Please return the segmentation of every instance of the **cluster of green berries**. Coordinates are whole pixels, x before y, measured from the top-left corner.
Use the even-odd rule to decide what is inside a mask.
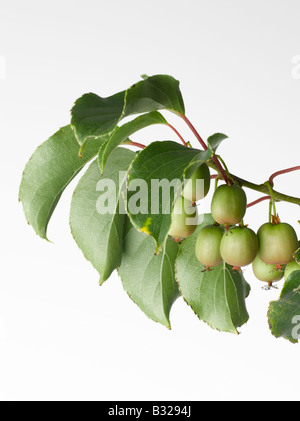
[[[247,208],[247,199],[244,190],[236,184],[230,185],[225,184],[218,186],[213,195],[211,205],[211,213],[215,223],[201,229],[197,238],[195,251],[197,259],[205,266],[207,270],[224,262],[238,270],[242,267],[252,264],[252,270],[257,279],[271,284],[283,278],[287,279],[291,272],[295,270],[300,270],[300,265],[294,260],[294,253],[300,247],[295,230],[290,224],[280,222],[279,218],[274,218],[274,221],[263,224],[256,233],[242,222]],[[187,218],[195,217],[198,211],[193,202],[201,199],[207,195],[210,185],[210,178],[209,167],[203,163],[196,171],[186,185],[181,196],[175,203],[169,234],[175,238],[182,239],[192,235],[198,225],[186,224]],[[204,187],[200,196],[195,189],[195,181],[201,178],[204,182]],[[180,214],[179,206],[184,210]]]

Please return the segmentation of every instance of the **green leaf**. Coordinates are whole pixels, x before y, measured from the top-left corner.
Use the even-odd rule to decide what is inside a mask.
[[[77,99],[71,111],[71,125],[74,131],[76,137],[79,144],[82,145],[88,136],[98,136],[108,134],[111,132],[118,123],[123,110],[125,97],[125,91],[124,91],[106,98],[103,98],[93,93],[84,94],[83,96]]]
[[[138,113],[143,113],[157,110],[164,109],[181,114],[185,114],[185,110],[182,96],[179,87],[179,81],[168,75],[155,75],[150,77],[146,77],[141,81],[133,85],[127,90],[125,101],[124,116],[126,116]]]
[[[76,101],[71,111],[72,118],[71,123],[78,141],[81,146],[88,136],[98,136],[110,133],[124,117],[136,114],[140,114],[163,109],[169,110],[183,115],[185,111],[181,93],[179,89],[179,82],[172,77],[167,75],[155,75],[151,77],[146,77],[126,90],[106,98],[103,98],[95,94],[91,93],[84,95]]]
[[[292,272],[284,284],[280,296],[278,300],[270,302],[268,310],[268,321],[271,332],[275,337],[282,337],[293,343],[297,343],[300,336],[300,270]]]
[[[62,128],[46,141],[38,147],[26,165],[21,182],[19,193],[19,199],[22,203],[25,215],[28,222],[40,237],[47,239],[47,227],[52,214],[65,188],[89,160],[96,156],[101,144],[105,139],[101,139],[93,138],[89,143],[84,158],[78,158],[78,144],[70,126],[69,125]]]
[[[134,152],[124,148],[116,148],[109,157],[104,173],[101,175],[97,160],[93,161],[86,172],[80,180],[74,192],[71,204],[70,220],[70,224],[73,236],[77,244],[83,253],[86,259],[90,261],[100,275],[100,284],[107,280],[111,274],[121,263],[123,234],[123,229],[125,214],[125,209],[120,200],[123,185],[125,181],[128,168],[135,155]]]
[[[205,270],[205,266],[198,261],[195,254],[195,249],[196,241],[199,231],[204,227],[214,222],[210,214],[205,214],[202,222],[193,235],[182,242],[176,261],[175,266],[176,279],[179,284],[179,288],[184,299],[191,307],[199,319],[203,321],[213,328],[222,331],[234,333],[238,333],[237,328],[246,323],[249,317],[246,308],[245,299],[248,294],[250,289],[249,285],[245,280],[242,274],[232,269],[232,267],[224,263],[209,270]]]
[[[222,141],[228,138],[228,136],[224,134],[220,133],[215,133],[214,135],[210,136],[207,140],[208,147],[210,148],[213,153],[217,152],[216,151],[216,150]]]
[[[189,148],[172,141],[159,141],[152,143],[139,153],[131,165],[128,176],[127,211],[131,221],[137,229],[153,236],[157,244],[156,251],[158,253],[167,237],[171,222],[171,213],[177,192],[183,182],[184,176],[188,174],[189,169],[210,158],[212,154],[209,150],[205,151]],[[139,195],[141,196],[140,202],[146,206],[141,206],[140,211],[133,206]],[[158,182],[164,183],[165,188],[158,189]],[[135,191],[138,184],[143,184],[141,191]],[[175,187],[168,189],[173,181]],[[144,180],[143,183],[139,180]]]
[[[163,116],[158,112],[155,111],[142,115],[127,123],[120,127],[116,128],[108,139],[104,142],[99,151],[99,164],[101,172],[103,171],[108,157],[111,152],[119,145],[123,142],[127,140],[128,137],[137,131],[148,126],[155,124],[167,124],[167,122]]]
[[[145,234],[137,231],[128,220],[127,233],[124,240],[122,262],[118,272],[120,276],[125,290],[131,298],[149,318],[169,328],[170,328],[170,321],[169,316],[172,305],[178,296],[179,292],[174,273],[174,264],[178,250],[178,245],[169,238],[161,253],[157,256],[154,254],[155,250],[155,243],[153,239]]]

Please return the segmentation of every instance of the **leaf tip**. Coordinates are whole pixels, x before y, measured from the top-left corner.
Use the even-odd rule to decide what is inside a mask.
[[[41,237],[49,243],[54,244],[54,242],[50,240],[49,240],[47,236],[43,237]]]
[[[104,164],[98,160],[98,164],[100,172],[100,176],[102,177],[104,173]]]
[[[102,274],[102,276],[101,274],[98,282],[99,286],[103,286],[103,285],[105,282],[109,277],[109,274],[108,276],[104,274]]]

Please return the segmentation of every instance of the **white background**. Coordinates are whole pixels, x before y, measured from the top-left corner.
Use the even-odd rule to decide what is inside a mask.
[[[264,182],[273,171],[299,165],[300,139],[300,74],[295,63],[300,52],[299,1],[186,0],[118,1],[91,0],[16,1],[0,2],[0,128],[1,154],[0,177],[1,188],[0,271],[0,400],[299,400],[299,346],[273,337],[269,330],[266,315],[269,301],[279,298],[280,289],[264,291],[248,266],[244,275],[253,288],[246,304],[251,317],[238,336],[214,331],[198,319],[181,298],[176,302],[171,313],[172,331],[149,320],[127,296],[116,273],[100,288],[96,272],[84,258],[71,237],[68,222],[70,198],[77,179],[66,190],[50,223],[48,234],[53,243],[42,241],[27,224],[18,200],[18,188],[24,166],[36,147],[70,120],[69,110],[76,98],[90,91],[105,97],[124,89],[139,80],[141,74],[167,73],[180,80],[187,114],[204,138],[219,130],[230,136],[219,149],[231,172],[255,182]],[[264,202],[248,210],[245,221],[255,230],[268,219],[268,203]],[[166,127],[147,128],[134,139],[145,143],[160,139],[178,140]],[[299,196],[299,173],[293,173],[276,179],[276,190]],[[278,210],[282,220],[291,223],[300,235],[298,206],[278,203]],[[168,118],[195,147],[198,143],[182,122],[168,113]],[[260,194],[247,190],[248,201],[256,199]],[[209,211],[209,196],[201,206],[203,211]]]

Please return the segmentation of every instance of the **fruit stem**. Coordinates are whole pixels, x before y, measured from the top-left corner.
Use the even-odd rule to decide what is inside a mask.
[[[226,183],[228,185],[232,185],[232,182],[228,179],[227,175],[219,161],[215,154],[214,156],[213,154],[212,159],[215,163],[218,169],[218,171],[221,175],[223,179]]]
[[[272,200],[270,200],[269,205],[269,223],[272,223]]]
[[[273,192],[273,190],[269,181],[268,181],[264,184],[266,185],[268,189],[270,194],[271,200],[273,210],[273,214],[275,217],[277,213],[276,212],[275,200]]]
[[[168,123],[167,122],[167,126],[172,129],[179,138],[183,144],[184,146],[188,147],[188,144],[180,134],[175,127]]]
[[[217,158],[222,164],[225,170],[227,178],[231,181],[230,178],[230,174],[228,170],[228,168],[224,161],[221,157],[220,155],[215,155]],[[232,182],[231,183],[232,185]]]
[[[218,182],[220,178],[219,179],[219,175],[218,174],[215,178],[214,189],[215,192],[218,186]]]
[[[300,166],[295,166],[290,168],[278,171],[274,173],[270,176],[269,181],[270,185],[273,187],[274,184],[273,181],[275,177],[283,174],[291,172],[296,170],[300,170]]]

